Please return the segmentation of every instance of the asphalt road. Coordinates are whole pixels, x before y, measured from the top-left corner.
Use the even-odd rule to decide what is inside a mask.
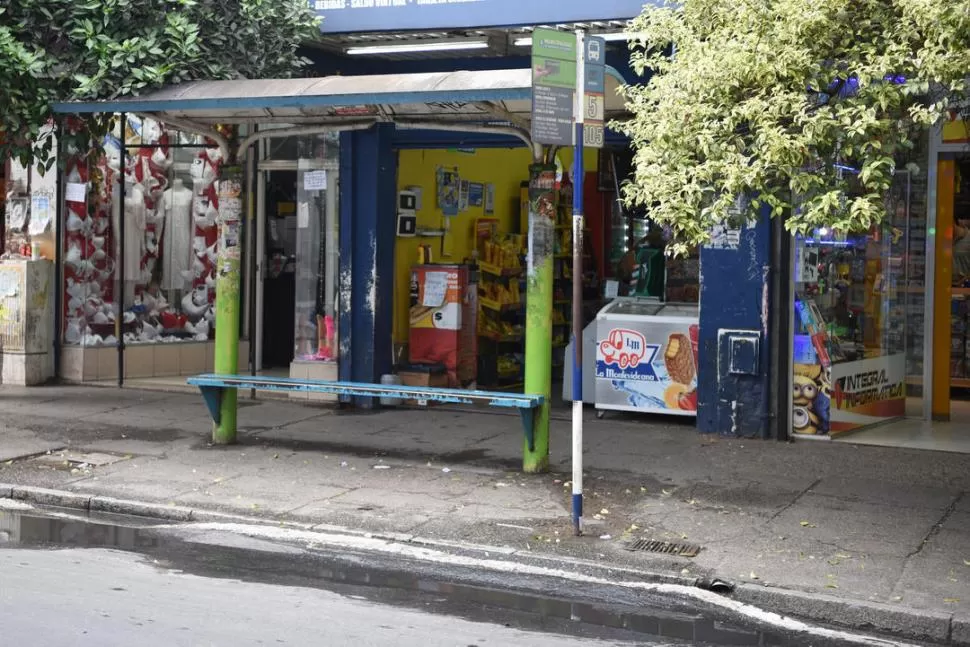
[[[636,592],[598,584],[596,580],[534,568],[508,569],[465,556],[354,537],[238,524],[160,524],[131,517],[33,510],[21,503],[0,500],[0,646],[24,647],[61,645],[109,647],[278,645],[467,647],[504,646],[555,647],[651,645],[754,644],[830,646],[902,644],[769,617],[759,610],[703,601],[679,591]]]
[[[95,548],[54,550],[25,548],[0,550],[0,625],[3,644],[24,647],[58,645],[113,647],[185,646],[312,645],[368,647],[382,645],[434,647],[464,647],[493,645],[541,647],[606,646],[617,642],[528,631],[484,621],[480,622],[377,603],[325,590],[194,576],[162,567],[137,554]]]

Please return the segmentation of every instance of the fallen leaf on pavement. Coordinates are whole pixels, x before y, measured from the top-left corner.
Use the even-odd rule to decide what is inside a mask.
[[[279,453],[275,453],[273,456],[273,459],[278,459],[279,457]]]
[[[970,560],[963,560],[963,562],[965,566],[970,567]]]
[[[647,488],[641,486],[640,489],[641,493],[645,493],[647,492]]]
[[[837,584],[833,583],[827,583],[825,586],[825,588],[830,589],[837,589],[839,588]]]
[[[818,527],[817,526],[808,521],[800,521],[800,525],[803,527],[814,528]]]
[[[944,603],[951,604],[955,604],[960,602],[960,598],[944,598]]]
[[[603,508],[602,510],[601,508],[600,514],[604,515],[608,515],[609,514],[609,510],[605,508]]]
[[[755,580],[756,580],[760,579],[758,575],[754,572],[752,571],[750,574],[750,579]]]
[[[662,494],[666,496],[670,496],[671,492],[665,489],[662,489]]]

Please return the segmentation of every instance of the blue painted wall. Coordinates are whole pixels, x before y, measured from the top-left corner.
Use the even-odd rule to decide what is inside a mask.
[[[766,436],[769,424],[768,411],[768,297],[770,258],[770,220],[764,213],[759,220],[742,231],[739,248],[735,249],[702,249],[700,259],[701,278],[699,339],[698,412],[697,424],[699,432],[738,436]],[[734,375],[729,372],[729,348],[719,348],[720,330],[743,330],[755,332],[760,340],[756,375]]]
[[[378,383],[382,374],[391,372],[393,362],[391,332],[393,311],[394,251],[396,208],[396,155],[392,147],[394,128],[392,124],[380,124],[368,130],[340,133],[340,265],[339,288],[340,310],[340,379],[368,383]],[[371,399],[365,398],[357,403],[362,406],[372,406]]]

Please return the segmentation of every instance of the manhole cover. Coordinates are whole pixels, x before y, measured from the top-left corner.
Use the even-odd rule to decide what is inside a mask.
[[[132,455],[117,455],[104,452],[86,452],[60,451],[34,457],[28,461],[30,464],[64,470],[69,470],[75,468],[90,468],[107,466],[117,462],[130,459]]]
[[[646,552],[679,556],[684,557],[696,557],[701,550],[701,546],[693,544],[652,540],[646,539],[641,539],[631,542],[626,546],[627,550],[639,552]]]

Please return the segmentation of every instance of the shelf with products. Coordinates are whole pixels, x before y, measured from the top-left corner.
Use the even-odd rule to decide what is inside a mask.
[[[505,388],[522,381],[524,366],[524,333],[523,236],[499,233],[497,218],[478,218],[475,223],[474,261],[479,270],[478,297],[479,307],[478,326],[479,348],[479,385],[491,388]]]
[[[553,257],[553,326],[567,327],[572,317],[573,293],[573,237],[572,214],[573,185],[568,173],[564,173],[561,185],[556,215]],[[584,236],[582,255],[582,306],[584,325],[595,316],[597,301],[600,295],[599,279],[591,236]]]
[[[970,334],[970,303],[964,295],[954,295],[951,303],[950,326],[951,331],[950,338],[950,368],[951,386],[960,386],[959,381],[970,381]]]
[[[521,267],[503,267],[480,260],[479,259],[478,266],[482,273],[494,276],[505,277],[518,276],[522,274],[523,270]]]

